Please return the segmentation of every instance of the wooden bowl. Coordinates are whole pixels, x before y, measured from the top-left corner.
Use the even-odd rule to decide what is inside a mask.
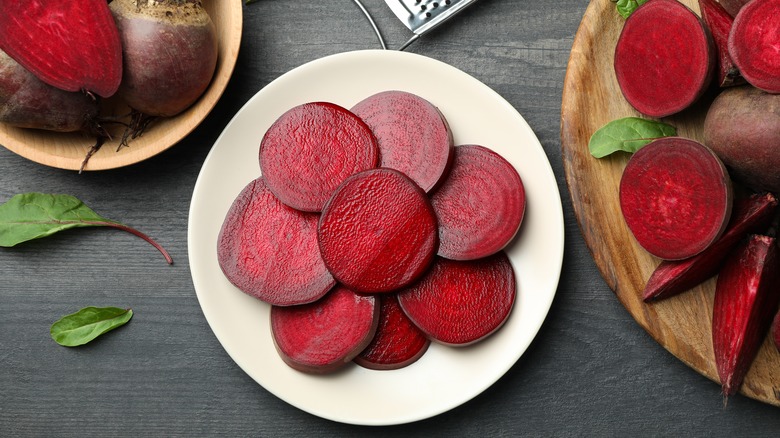
[[[119,138],[107,142],[88,161],[84,171],[113,169],[139,162],[155,155],[171,147],[185,137],[207,116],[221,96],[232,74],[239,50],[242,31],[242,13],[243,1],[203,0],[203,4],[215,24],[219,43],[219,57],[214,77],[206,92],[188,109],[174,117],[156,120],[141,136],[134,139],[125,147],[119,148]],[[62,169],[79,170],[87,153],[95,143],[95,139],[84,133],[58,133],[13,127],[0,123],[0,145],[26,158],[38,163]],[[129,109],[121,102],[106,102],[122,112],[123,107]],[[117,137],[121,137],[121,130]]]

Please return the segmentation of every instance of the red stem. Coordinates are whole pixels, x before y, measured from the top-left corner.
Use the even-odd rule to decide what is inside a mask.
[[[83,223],[100,226],[105,226],[114,228],[128,232],[146,241],[159,251],[164,257],[169,266],[173,264],[173,260],[169,253],[159,244],[149,236],[134,228],[116,222],[84,221]]]

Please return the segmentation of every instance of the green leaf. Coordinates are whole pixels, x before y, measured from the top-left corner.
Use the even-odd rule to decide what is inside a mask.
[[[654,139],[676,135],[676,128],[670,125],[661,122],[634,117],[626,117],[609,122],[594,133],[591,137],[588,146],[591,154],[598,159],[619,151],[623,151],[631,153],[635,152]]]
[[[624,19],[629,17],[633,11],[646,2],[648,0],[617,0],[616,3],[617,11]]]
[[[86,307],[77,312],[63,317],[52,325],[50,329],[51,336],[54,341],[63,346],[71,347],[83,345],[93,340],[103,334],[127,323],[133,316],[132,310],[113,307]]]

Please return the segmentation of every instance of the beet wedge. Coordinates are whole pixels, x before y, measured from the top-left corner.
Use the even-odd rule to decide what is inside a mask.
[[[442,344],[454,346],[465,346],[483,340],[501,327],[510,315],[516,296],[516,283],[514,273],[507,255],[502,251],[491,256],[477,260],[459,261],[438,258],[427,275],[407,289],[398,293],[400,305],[409,318],[431,339]]]
[[[719,87],[725,87],[738,85],[746,83],[740,74],[739,70],[735,65],[729,54],[728,47],[728,39],[734,19],[724,8],[721,3],[714,0],[699,0],[698,2],[702,17],[713,38],[717,54],[718,73],[717,77]]]
[[[767,334],[774,315],[777,311],[780,300],[780,262],[775,238],[761,235],[753,235],[732,254],[721,269],[717,282],[713,307],[712,338],[716,366],[721,383],[724,397],[731,396],[738,391],[757,353]]]
[[[731,220],[724,234],[715,242],[701,253],[688,259],[676,261],[661,261],[647,282],[642,296],[645,302],[655,301],[670,297],[693,288],[716,274],[734,247],[749,234],[760,233],[767,231],[777,210],[778,202],[777,198],[770,193],[752,195],[735,201]]]
[[[411,93],[395,90],[389,90],[372,95],[353,106],[351,110],[368,124],[378,141],[380,152],[380,166],[395,169],[405,174],[427,192],[434,188],[449,168],[452,161],[453,140],[451,131],[445,118],[435,106],[423,98]]]
[[[278,118],[266,132],[261,142],[259,155],[261,171],[271,191],[286,205],[304,211],[319,212],[336,188],[348,177],[358,172],[376,167],[379,159],[379,149],[375,138],[369,127],[349,110],[329,102],[311,102],[293,107]]]
[[[0,48],[44,82],[67,91],[86,91],[104,97],[109,97],[117,91],[122,77],[122,50],[118,31],[106,0],[52,1],[32,1],[0,0]]]
[[[413,363],[423,356],[430,344],[430,340],[426,336],[406,315],[401,308],[396,294],[383,294],[378,296],[380,303],[380,318],[378,327],[372,342],[353,360],[359,365],[369,369],[382,370],[393,370],[405,367]]]
[[[440,243],[438,255],[455,260],[469,260],[481,258],[495,253],[506,247],[515,236],[520,228],[525,213],[526,201],[524,188],[521,178],[513,166],[498,154],[485,147],[477,145],[462,145],[455,148],[455,158],[449,175],[439,188],[431,194],[431,201],[439,222],[439,235]]]
[[[234,201],[226,216],[218,237],[218,262],[225,275],[233,284],[244,292],[270,304],[281,306],[301,304],[317,300],[335,285],[335,281],[321,259],[317,242],[317,214],[301,212],[284,205],[272,194],[261,177],[248,184]]]
[[[729,37],[728,46],[729,54],[742,75],[752,86],[773,94],[780,94],[780,18],[780,0],[759,0],[750,2],[743,7],[735,17]]]
[[[380,307],[375,296],[361,295],[339,285],[318,301],[304,305],[283,307],[272,306],[270,316],[271,329],[275,346],[283,361],[296,370],[309,373],[320,374],[333,372],[350,363],[371,341],[378,327]]]

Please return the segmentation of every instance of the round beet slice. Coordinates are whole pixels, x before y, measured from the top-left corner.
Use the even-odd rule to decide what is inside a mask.
[[[259,155],[261,171],[271,190],[284,204],[303,211],[319,212],[336,187],[352,174],[376,167],[379,159],[379,150],[374,135],[366,124],[349,110],[328,102],[311,102],[293,107],[278,118],[266,132],[261,142]]]
[[[780,0],[761,0],[748,2],[735,17],[729,36],[728,49],[730,56],[744,78],[752,85],[769,93],[780,94]]]
[[[317,231],[318,214],[301,212],[283,204],[269,191],[262,176],[248,184],[234,201],[226,216],[218,237],[218,263],[229,281],[246,293],[271,304],[283,306],[307,303],[318,299],[334,286],[335,281],[321,259],[317,242]]]
[[[319,374],[332,372],[351,362],[371,341],[378,327],[380,305],[374,296],[357,294],[339,284],[321,299],[315,302],[298,306],[279,307],[274,305],[271,309],[270,318],[273,339],[277,350],[284,362],[291,367],[300,371]]]
[[[688,107],[705,92],[714,73],[716,57],[714,43],[700,18],[691,10],[676,0],[649,0],[633,12],[625,22],[615,49],[614,66],[618,83],[625,98],[637,111],[649,116],[662,117],[677,113]]]
[[[437,190],[432,193],[431,201],[438,218],[440,244],[438,254],[449,259],[460,260],[469,260],[484,257],[500,251],[514,238],[520,227],[524,216],[526,201],[524,188],[521,178],[513,166],[501,156],[490,149],[477,145],[463,145],[455,148],[455,156],[453,166],[447,178]]]
[[[319,244],[323,260],[330,271],[338,281],[359,292],[388,292],[406,286],[421,276],[430,265],[438,247],[437,221],[426,193],[410,179],[401,173],[391,169],[380,168],[362,172],[348,178],[335,192],[322,211],[318,229]]]
[[[380,312],[379,325],[372,341],[354,360],[358,364],[366,368],[380,370],[392,370],[402,368],[415,362],[427,351],[430,341],[426,336],[406,315],[401,308],[396,294],[383,294],[378,296],[380,303]]]
[[[380,166],[399,170],[413,180],[426,192],[432,189],[447,171],[452,160],[453,140],[451,131],[445,118],[435,106],[425,99],[412,93],[395,90],[390,90],[371,95],[350,109],[368,124],[377,139],[380,150]]]
[[[415,324],[433,340],[446,345],[461,346],[472,344],[485,338],[501,327],[508,317],[514,304],[516,296],[516,285],[514,273],[506,253],[502,251],[491,256],[477,260],[459,261],[437,258],[430,271],[418,282],[398,294],[399,302],[403,310]]]
[[[662,259],[671,260],[685,259],[703,251],[723,233],[730,218],[733,198],[731,181],[723,163],[709,148],[693,140],[677,137],[666,137],[649,143],[634,154],[628,162],[622,176],[619,190],[620,206],[627,225],[639,244],[650,253]]]

